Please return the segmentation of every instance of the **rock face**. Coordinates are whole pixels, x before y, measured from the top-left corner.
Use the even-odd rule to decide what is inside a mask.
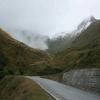
[[[69,85],[83,89],[90,91],[96,92],[100,93],[100,68],[93,68],[91,69],[84,69],[74,70],[64,73],[63,78],[63,82],[68,85]]]

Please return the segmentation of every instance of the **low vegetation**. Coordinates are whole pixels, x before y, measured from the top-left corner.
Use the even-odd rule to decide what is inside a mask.
[[[17,76],[18,77],[14,76],[8,76],[4,78],[0,83],[0,100],[52,100],[52,99],[45,91],[40,88],[41,87],[36,84],[36,83],[29,79],[23,77]]]

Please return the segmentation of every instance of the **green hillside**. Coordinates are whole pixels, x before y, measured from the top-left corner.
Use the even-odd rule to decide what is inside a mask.
[[[7,33],[0,29],[0,78],[4,77],[6,75],[41,75],[54,73],[60,70],[56,70],[56,68],[54,68],[51,64],[51,58],[49,54],[44,51],[31,48],[24,44],[14,39],[9,35]]]
[[[91,48],[98,47],[99,46],[100,48],[100,22],[98,19],[97,21],[93,23],[85,30],[78,36],[76,38],[73,42],[72,47],[81,48],[85,47],[83,48],[87,47],[85,48]]]
[[[29,79],[23,77],[15,76],[9,76],[5,77],[1,82],[0,80],[0,100],[52,100],[52,98],[42,89],[41,89],[39,85],[38,85],[33,81]]]
[[[78,36],[76,38],[72,43],[71,47],[67,49],[62,51],[63,52],[56,53],[54,57],[55,57],[54,60],[55,66],[59,66],[59,67],[63,68],[64,71],[65,69],[68,70],[78,68],[86,68],[99,67],[100,69],[100,22],[99,20],[93,23],[84,31]]]

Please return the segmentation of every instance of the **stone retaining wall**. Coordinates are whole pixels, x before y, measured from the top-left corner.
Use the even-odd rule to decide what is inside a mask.
[[[96,92],[100,93],[100,69],[98,68],[95,68],[91,69],[86,69],[74,70],[64,73],[63,78],[64,85],[65,84],[70,85],[76,87],[87,90],[91,90],[92,92]]]

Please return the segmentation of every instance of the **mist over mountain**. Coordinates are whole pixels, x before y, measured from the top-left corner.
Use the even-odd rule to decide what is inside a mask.
[[[83,32],[93,23],[97,21],[98,20],[94,18],[96,17],[91,16],[87,18],[82,21],[77,27],[78,28],[72,31],[73,32],[68,33],[64,32],[66,33],[61,33],[57,36],[53,37],[55,38],[50,39],[49,38],[47,42],[48,46],[48,51],[54,53],[60,52],[68,48],[70,48],[73,43],[74,40],[78,38],[79,35]]]
[[[51,52],[56,52],[66,49],[64,48],[69,48],[72,42],[78,35],[89,27],[92,23],[96,21],[96,19],[92,16],[89,17],[85,19],[78,25],[77,29],[75,29],[71,32],[67,33],[68,32],[55,33],[58,35],[54,35],[51,39],[49,36],[33,32],[33,31],[22,29],[10,29],[6,30],[8,33],[8,30],[10,34],[16,39],[24,43],[33,48],[37,48],[43,50],[47,50]]]
[[[36,33],[26,30],[10,30],[11,33],[10,34],[16,39],[24,43],[33,48],[42,49],[40,50],[45,50],[49,47],[46,45],[46,40],[49,38],[47,36]]]
[[[81,31],[83,28],[86,22],[87,21],[83,22],[81,21],[89,16],[93,15],[97,18],[100,18],[99,7],[100,9],[100,1],[98,0],[75,0],[76,1],[70,0],[41,0],[43,1],[39,0],[0,0],[0,27],[6,30],[7,32],[11,32],[13,37],[22,42],[34,48],[38,48],[44,50],[48,49],[47,40],[48,37],[52,38],[56,37],[57,38],[61,36],[63,36],[68,37],[64,35],[68,34],[72,34],[72,31],[75,30],[79,23],[82,22],[80,26],[76,32],[74,31],[73,35]],[[90,23],[88,21],[87,27]],[[93,18],[92,16],[92,20],[96,20]],[[8,30],[9,28],[10,30],[10,31]]]
[[[100,20],[95,20],[97,21],[94,21],[84,30],[77,34],[73,41],[71,41],[70,45],[69,43],[69,47],[68,44],[66,45],[64,45],[65,41],[63,42],[62,43],[65,48],[63,50],[61,49],[59,53],[59,51],[57,52],[53,51],[54,49],[54,47],[51,49],[55,55],[55,65],[57,66],[61,66],[66,69],[66,71],[74,69],[87,68],[100,68]],[[63,45],[59,45],[60,47]],[[55,42],[58,41],[57,39]],[[56,49],[56,46],[55,47]]]
[[[12,28],[17,29],[19,28],[23,30],[25,29],[28,30],[32,30],[32,32],[37,33],[44,34],[52,37],[53,35],[57,35],[57,33],[65,32],[69,33],[67,32],[71,31],[77,27],[77,26],[81,21],[89,16],[93,15],[94,16],[97,18],[100,18],[100,12],[99,14],[100,4],[100,0],[61,0],[40,0],[0,0],[0,28],[1,26],[4,28]]]
[[[89,16],[89,17],[84,19],[77,27],[78,28],[71,33],[73,34],[79,34],[85,30],[93,23],[97,21],[97,19],[93,16]]]

